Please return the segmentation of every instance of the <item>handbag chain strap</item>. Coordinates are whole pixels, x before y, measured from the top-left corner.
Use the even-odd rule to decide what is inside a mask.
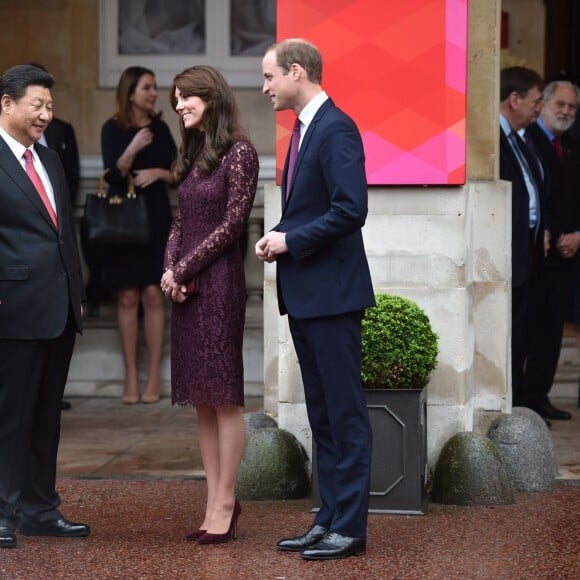
[[[104,190],[104,179],[109,171],[107,167],[100,175],[98,181],[98,187],[96,195],[100,198],[107,198],[107,194]],[[128,190],[126,196],[129,199],[135,199],[136,195],[134,187],[133,177],[129,172],[127,176],[128,180]],[[124,200],[118,195],[114,195],[109,198],[109,204],[116,205],[121,204]]]

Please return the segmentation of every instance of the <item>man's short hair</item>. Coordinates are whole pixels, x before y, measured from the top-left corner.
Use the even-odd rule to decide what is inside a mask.
[[[322,58],[319,49],[311,43],[303,39],[296,38],[282,40],[280,43],[273,44],[268,50],[275,50],[277,63],[284,71],[288,72],[292,64],[296,63],[306,71],[309,81],[316,84],[321,84],[322,74]]]
[[[513,91],[517,93],[524,98],[532,88],[537,87],[539,91],[542,91],[544,83],[542,77],[536,71],[523,67],[515,66],[502,69],[500,75],[500,102],[505,101]]]
[[[0,78],[0,97],[7,95],[15,101],[18,101],[26,92],[28,86],[41,86],[45,88],[51,89],[54,83],[52,75],[46,71],[34,65],[28,64],[15,66],[7,70]]]
[[[543,98],[544,102],[550,101],[557,89],[561,87],[566,87],[571,89],[575,91],[576,95],[577,103],[580,104],[580,88],[572,82],[565,80],[556,80],[551,82],[546,85],[543,91]]]

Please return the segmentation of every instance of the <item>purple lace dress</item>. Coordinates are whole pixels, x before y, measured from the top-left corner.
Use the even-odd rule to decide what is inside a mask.
[[[245,318],[246,292],[243,262],[239,241],[248,220],[256,191],[259,167],[257,153],[250,142],[242,140],[233,145],[213,172],[206,177],[195,167],[179,186],[177,209],[173,220],[167,245],[164,268],[173,270],[175,282],[186,284],[199,272],[200,278],[200,291],[182,303],[172,302],[171,335],[172,404],[201,406],[244,405],[244,387],[242,349]]]

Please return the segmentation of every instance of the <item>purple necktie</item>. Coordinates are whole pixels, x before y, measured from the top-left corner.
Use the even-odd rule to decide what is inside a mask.
[[[286,183],[286,199],[289,196],[291,187],[293,173],[295,164],[298,154],[300,138],[300,121],[298,117],[296,117],[294,125],[290,145],[290,149],[288,167]]]
[[[557,134],[553,139],[553,144],[555,148],[556,152],[558,156],[562,161],[563,158],[563,152],[561,144],[561,140],[559,136]]]

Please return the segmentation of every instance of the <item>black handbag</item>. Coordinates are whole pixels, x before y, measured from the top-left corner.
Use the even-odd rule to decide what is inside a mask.
[[[150,220],[143,195],[136,195],[132,176],[128,174],[128,190],[124,195],[105,193],[103,185],[105,176],[109,170],[107,168],[100,176],[98,182],[98,191],[94,194],[88,194],[85,201],[83,225],[87,241],[93,246],[139,246],[147,244],[150,239]]]

